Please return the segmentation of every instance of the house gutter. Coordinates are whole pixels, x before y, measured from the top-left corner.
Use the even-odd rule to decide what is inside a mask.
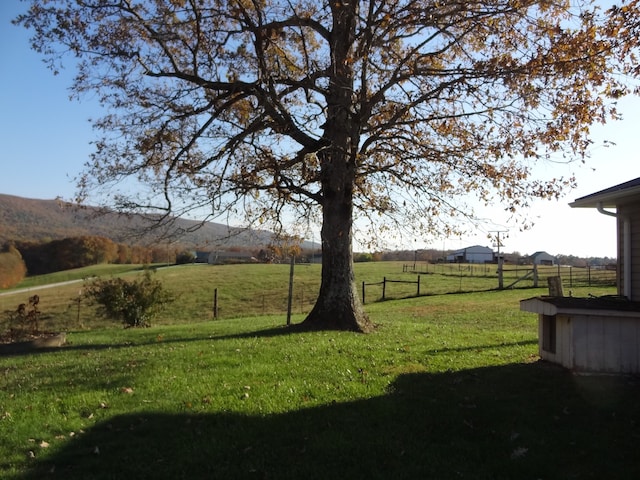
[[[623,255],[624,259],[623,272],[623,277],[624,289],[623,294],[627,299],[631,300],[631,242],[631,227],[630,220],[626,217],[622,219],[623,223]],[[616,213],[604,210],[602,202],[598,202],[596,205],[598,212],[605,215],[612,216],[619,220],[621,219],[619,215]]]

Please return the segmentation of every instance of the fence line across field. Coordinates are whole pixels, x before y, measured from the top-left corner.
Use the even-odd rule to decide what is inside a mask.
[[[497,290],[497,265],[428,264],[404,265],[402,272],[393,279],[385,275],[379,283],[370,277],[361,282],[362,303],[428,295]],[[289,285],[284,275],[281,281],[262,285],[264,289],[248,290],[240,296],[230,294],[223,284],[209,286],[190,306],[192,319],[199,320],[286,314],[306,314],[312,309],[318,295],[318,285],[294,280]],[[0,297],[0,324],[4,325],[4,319],[13,312],[33,294],[39,294],[42,319],[45,324],[50,321],[66,325],[70,329],[96,324],[96,309],[83,298],[81,285],[68,284],[59,288],[43,288],[37,287],[11,292],[4,292]],[[616,269],[590,267],[538,266],[508,266],[502,270],[505,288],[516,288],[547,287],[547,277],[560,277],[565,291],[570,295],[570,288],[588,286],[615,286],[617,275]]]
[[[382,295],[381,300],[386,300],[386,295],[387,283],[412,284],[417,284],[416,296],[420,296],[420,292],[421,278],[418,274],[417,280],[413,281],[401,280],[394,280],[388,279],[384,276],[382,282],[370,283],[362,282],[362,303],[365,304],[366,302],[366,286],[382,285]]]
[[[529,277],[534,282],[534,286],[538,287],[537,277],[560,276],[569,288],[577,286],[616,285],[617,270],[615,266],[601,267],[588,266],[584,267],[553,265],[555,266],[535,265],[520,266],[519,265],[503,267],[502,272],[504,278],[513,281],[521,281]],[[423,263],[419,264],[403,264],[403,272],[418,274],[437,274],[441,275],[497,278],[499,272],[497,264],[452,264]],[[504,288],[509,288],[514,285],[513,283]]]

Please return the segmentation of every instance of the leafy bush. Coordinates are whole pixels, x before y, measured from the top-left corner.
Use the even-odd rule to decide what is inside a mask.
[[[194,263],[196,259],[196,255],[193,252],[189,251],[186,251],[179,253],[176,258],[176,264],[185,264]]]
[[[107,317],[122,321],[126,327],[143,327],[150,326],[150,321],[165,305],[173,300],[170,294],[166,291],[158,280],[152,278],[152,273],[148,269],[139,280],[129,281],[119,278],[115,278],[107,280],[99,279],[89,282],[84,294],[93,302],[99,305],[101,313]]]
[[[372,262],[373,260],[373,254],[369,253],[356,253],[358,254],[354,254],[354,262]]]

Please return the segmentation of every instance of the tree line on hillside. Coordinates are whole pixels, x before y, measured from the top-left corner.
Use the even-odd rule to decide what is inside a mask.
[[[178,246],[133,246],[115,242],[110,239],[99,236],[79,236],[43,242],[17,241],[6,244],[0,248],[0,288],[9,288],[16,285],[28,275],[38,275],[104,263],[121,264],[190,263],[196,261],[194,253]],[[287,261],[293,254],[299,262],[312,262],[322,257],[318,251],[305,250],[300,246],[302,239],[296,238],[286,238],[258,250],[241,247],[233,247],[228,250],[245,253],[244,257],[267,263],[279,263]],[[400,250],[368,253],[364,252],[354,254],[355,262],[380,261],[396,261],[437,263],[445,261],[446,257],[451,251],[432,249],[421,249],[417,250]],[[615,259],[598,257],[582,258],[571,255],[556,255],[559,264],[579,267],[615,265]],[[506,263],[517,264],[526,263],[527,256],[514,252],[504,254]],[[235,263],[239,260],[228,260]]]
[[[105,263],[124,264],[144,264],[164,262],[174,262],[179,254],[176,249],[172,250],[165,246],[154,246],[128,245],[115,242],[107,238],[98,236],[79,236],[43,242],[17,241],[5,244],[0,250],[0,288],[8,288],[15,285],[24,279],[26,275],[36,275],[49,273]]]
[[[95,236],[77,236],[41,242],[16,240],[5,244],[0,250],[0,288],[8,288],[17,284],[28,275],[37,275],[101,264],[141,264],[164,263],[190,263],[196,261],[195,253],[182,245],[159,245],[149,246],[118,243],[107,237]],[[299,244],[301,239],[284,237],[278,243],[274,243],[258,251],[254,248],[230,247],[229,251],[241,252],[243,257],[256,258],[264,262],[280,262],[292,255],[299,256],[303,253]]]
[[[101,236],[76,236],[66,238],[40,242],[32,241],[17,241],[8,242],[0,248],[0,288],[9,288],[16,285],[28,275],[37,275],[101,264],[134,264],[175,263],[180,264],[196,262],[196,253],[180,244],[147,246],[122,244]],[[238,258],[250,258],[266,263],[279,263],[287,260],[293,255],[306,261],[313,256],[300,248],[301,238],[283,236],[280,240],[263,248],[237,247],[229,247],[228,252],[237,253],[237,257],[230,256],[228,262],[238,263]]]

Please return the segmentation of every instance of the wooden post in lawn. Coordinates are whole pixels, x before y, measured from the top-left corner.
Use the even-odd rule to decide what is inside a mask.
[[[548,277],[549,295],[553,297],[562,297],[565,295],[563,294],[562,277],[560,276],[555,276],[553,277]]]
[[[291,257],[290,267],[289,286],[288,300],[287,315],[287,326],[291,325],[291,313],[292,307],[293,289],[294,269],[295,261],[295,257],[293,254]]]
[[[83,327],[80,320],[81,307],[82,295],[82,289],[80,289],[78,294],[77,301],[77,325],[81,327]]]
[[[491,233],[496,233],[497,256],[498,272],[498,289],[502,290],[504,288],[503,275],[503,257],[500,250],[502,246],[500,235],[502,233],[508,233],[508,231],[496,231]]]
[[[214,289],[213,308],[213,318],[216,319],[218,318],[218,289],[216,288]]]

